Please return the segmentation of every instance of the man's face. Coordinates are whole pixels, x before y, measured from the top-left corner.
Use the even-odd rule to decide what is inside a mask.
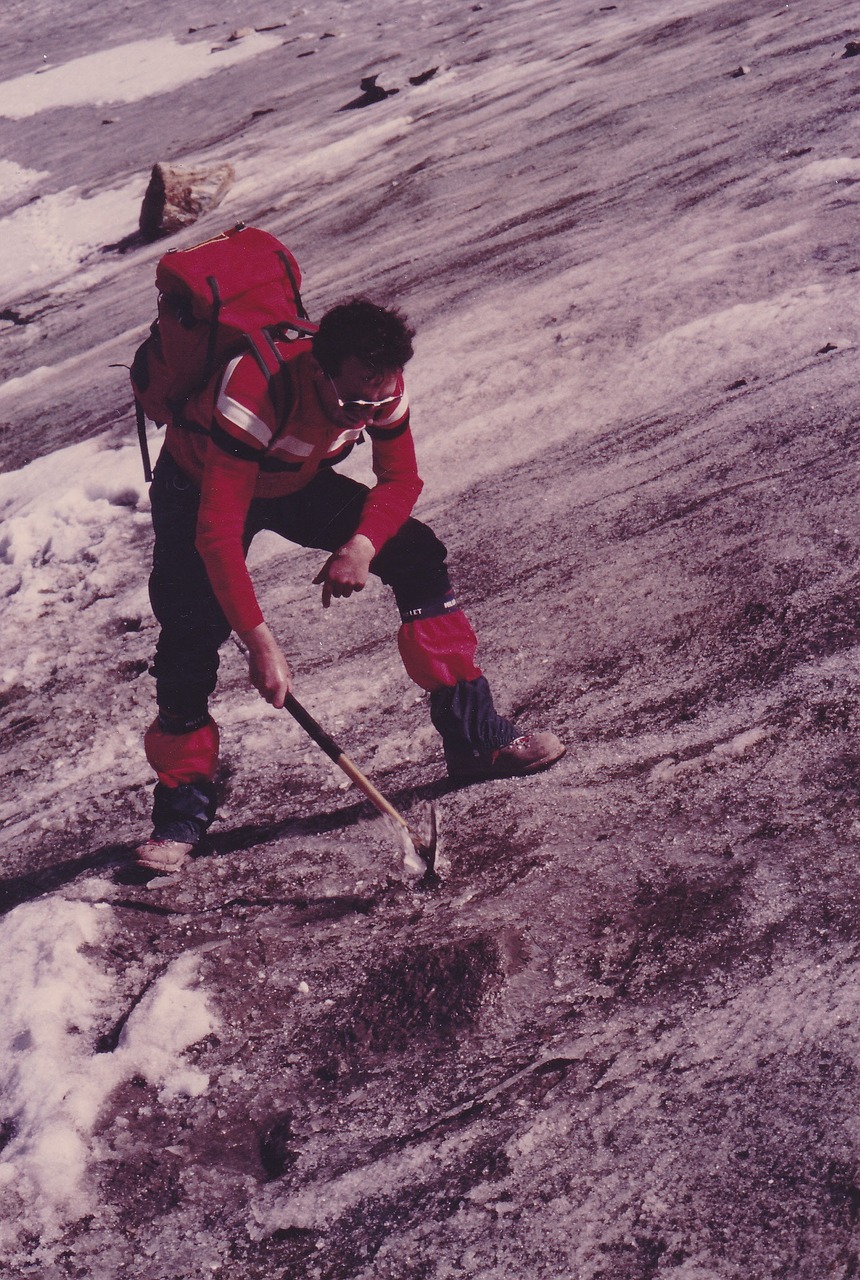
[[[403,392],[402,370],[380,372],[368,366],[354,356],[349,356],[344,359],[337,374],[327,378],[323,384],[323,393],[331,407],[331,417],[346,429],[357,429],[373,422],[377,417],[386,418]],[[366,404],[356,403],[361,401],[370,402]]]

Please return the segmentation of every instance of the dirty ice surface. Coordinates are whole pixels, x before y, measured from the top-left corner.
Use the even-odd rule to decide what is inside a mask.
[[[856,1274],[857,1142],[856,827],[850,804],[856,695],[856,139],[849,126],[860,60],[841,56],[855,17],[845,3],[808,11],[758,2],[572,4],[332,3],[283,13],[231,4],[204,33],[187,6],[130,4],[103,6],[91,30],[77,6],[33,2],[25,53],[0,89],[0,339],[0,535],[3,907],[0,932],[0,1261],[19,1277],[172,1280],[178,1275],[329,1280],[429,1277],[721,1280]],[[133,229],[152,162],[230,161],[238,178],[222,206],[177,245],[242,219],[268,226],[297,249],[312,313],[357,290],[401,303],[419,329],[408,376],[424,490],[418,514],[444,529],[506,711],[563,732],[569,756],[543,778],[444,795],[451,877],[439,899],[415,900],[396,879],[397,852],[298,729],[249,691],[239,656],[225,651],[218,711],[231,773],[215,856],[198,859],[186,879],[146,887],[114,877],[147,821],[149,775],[139,744],[152,714],[148,501],[128,407],[126,365],[154,310],[156,246],[118,252]],[[320,559],[260,537],[250,559],[263,601],[295,660],[299,690],[329,730],[357,735],[361,764],[409,797],[441,774],[438,740],[393,655],[391,605],[378,587],[323,618],[312,581]],[[401,91],[368,111],[340,112],[369,73]],[[0,20],[21,47],[21,4]]]

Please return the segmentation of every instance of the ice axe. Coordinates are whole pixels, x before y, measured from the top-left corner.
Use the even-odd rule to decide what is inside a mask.
[[[405,866],[414,872],[429,875],[434,872],[437,846],[437,826],[435,808],[431,803],[427,836],[420,836],[402,814],[386,799],[291,692],[285,698],[284,707],[322,750],[358,787],[377,809],[394,823],[403,850]]]

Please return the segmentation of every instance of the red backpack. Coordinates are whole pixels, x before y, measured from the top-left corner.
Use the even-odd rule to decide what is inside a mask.
[[[216,372],[244,350],[251,350],[270,382],[284,365],[274,341],[313,334],[317,327],[309,320],[300,296],[301,272],[293,255],[270,233],[240,223],[232,229],[194,247],[167,251],[157,265],[158,313],[149,335],[137,350],[130,370],[145,477],[150,482],[152,475],[145,429],[145,416],[160,425],[194,426],[183,417],[187,402],[204,388]]]

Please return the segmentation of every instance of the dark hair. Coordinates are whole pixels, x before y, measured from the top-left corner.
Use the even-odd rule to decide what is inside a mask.
[[[414,332],[403,315],[394,309],[386,309],[365,298],[359,297],[334,307],[323,316],[312,341],[312,352],[327,375],[336,375],[347,357],[354,356],[375,371],[388,372],[402,369],[412,356]]]

